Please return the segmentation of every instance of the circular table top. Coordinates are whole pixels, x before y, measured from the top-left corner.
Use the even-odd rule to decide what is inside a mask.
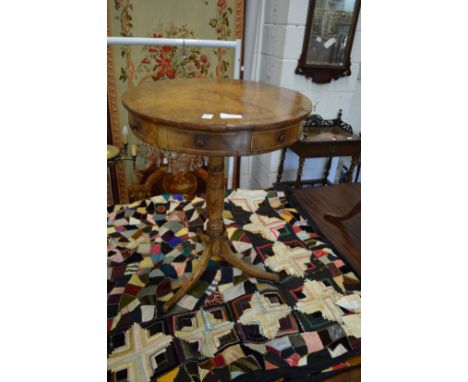
[[[194,79],[176,79],[174,80],[163,80],[141,85],[126,92],[123,96],[123,105],[132,113],[141,118],[152,122],[202,131],[220,131],[267,130],[285,126],[301,121],[310,114],[312,107],[310,100],[305,96],[298,92],[279,87],[254,82],[238,80]],[[242,117],[222,119],[220,113],[232,115],[239,115]],[[211,119],[201,118],[205,114],[213,114]]]

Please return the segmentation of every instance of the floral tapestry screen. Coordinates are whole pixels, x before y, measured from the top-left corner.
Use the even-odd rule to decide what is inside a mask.
[[[113,145],[120,147],[122,143],[121,129],[128,123],[128,115],[121,102],[121,97],[126,90],[148,81],[169,80],[175,78],[232,78],[234,65],[234,49],[212,48],[157,46],[108,46],[108,98],[111,140]],[[108,36],[186,38],[230,40],[241,39],[242,35],[244,0],[108,0]],[[123,203],[129,200],[128,187],[136,180],[131,162],[113,167],[113,177],[116,181],[118,194],[112,201]],[[138,141],[131,133],[128,138],[129,145]]]

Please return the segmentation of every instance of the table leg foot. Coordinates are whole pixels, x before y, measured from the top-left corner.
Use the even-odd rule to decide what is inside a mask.
[[[244,262],[235,255],[231,250],[227,241],[222,239],[221,244],[221,249],[222,257],[228,262],[235,267],[241,270],[247,274],[258,278],[263,279],[274,281],[279,281],[279,277],[277,274],[261,270],[254,266]]]
[[[199,279],[207,267],[211,256],[212,247],[213,243],[209,242],[211,243],[207,243],[200,257],[195,269],[192,272],[191,276],[177,291],[170,300],[164,303],[163,308],[163,312],[167,312],[172,306],[176,304]]]

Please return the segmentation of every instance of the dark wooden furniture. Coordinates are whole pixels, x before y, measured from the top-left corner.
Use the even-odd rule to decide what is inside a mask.
[[[357,214],[361,212],[361,202],[359,201],[352,207],[350,211],[343,215],[329,214],[325,214],[324,217],[327,220],[336,223],[338,223],[342,221],[347,220],[353,217]]]
[[[332,159],[336,156],[352,156],[351,164],[346,181],[351,182],[354,170],[360,159],[361,143],[360,136],[353,133],[351,126],[341,120],[341,109],[336,119],[328,120],[323,120],[319,115],[312,115],[307,118],[304,124],[304,134],[303,138],[287,148],[292,151],[299,156],[299,162],[295,184],[295,188],[299,189],[302,188],[302,184],[313,184],[320,183],[324,185],[331,184],[327,181]],[[302,181],[303,166],[307,158],[315,158],[317,157],[328,157],[323,174],[321,179]],[[276,185],[280,184],[283,171],[286,149],[282,151],[277,178]]]
[[[351,74],[351,61],[350,57],[360,10],[361,0],[354,0],[347,3],[353,10],[336,9],[331,2],[325,2],[317,0],[310,0],[309,4],[302,51],[295,73],[311,78],[313,82],[320,83],[326,83]]]
[[[354,209],[358,203],[359,207],[361,198],[360,191],[361,190],[360,183],[346,183],[327,187],[317,187],[300,190],[293,190],[292,195],[294,199],[316,225],[321,234],[329,240],[340,254],[345,258],[356,271],[359,275],[361,272],[360,260],[361,246],[361,230],[360,225],[361,219],[359,211],[355,210],[355,214],[345,219],[331,220],[326,218],[325,215],[344,216]]]
[[[168,150],[209,156],[208,164],[207,199],[208,222],[206,234],[199,231],[199,235],[204,244],[204,249],[196,268],[192,273],[191,278],[180,287],[171,299],[164,304],[163,308],[166,312],[184,295],[199,278],[205,269],[211,256],[220,256],[233,265],[251,276],[275,281],[279,279],[277,274],[263,271],[240,260],[231,250],[225,234],[223,219],[224,193],[224,157],[256,154],[281,149],[295,142],[302,134],[302,121],[310,113],[312,105],[308,98],[298,92],[259,83],[235,80],[218,80],[179,79],[160,81],[135,88],[126,92],[123,97],[123,102],[129,113],[130,126],[137,137],[145,142]],[[241,116],[241,118],[221,118],[221,113]],[[207,114],[212,114],[211,119],[201,118]]]

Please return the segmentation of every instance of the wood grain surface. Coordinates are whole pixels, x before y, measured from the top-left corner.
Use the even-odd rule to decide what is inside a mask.
[[[293,195],[301,207],[307,212],[314,222],[321,233],[335,246],[338,251],[351,265],[360,275],[361,271],[361,217],[360,213],[347,220],[336,223],[328,221],[324,218],[324,214],[330,214],[342,216],[347,214],[361,200],[360,189],[361,191],[360,183],[347,183],[332,186],[320,187],[315,187],[302,190],[294,190]]]
[[[133,114],[149,121],[174,126],[206,131],[219,131],[264,130],[290,125],[301,121],[310,114],[312,106],[310,100],[299,92],[256,82],[237,80],[193,79],[176,79],[159,81],[142,85],[127,91],[122,98],[124,106]],[[238,119],[220,119],[220,113],[235,114],[243,115]],[[213,114],[212,119],[202,119],[202,114]]]

